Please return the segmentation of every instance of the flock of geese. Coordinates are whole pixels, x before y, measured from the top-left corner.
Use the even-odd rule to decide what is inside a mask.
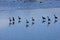
[[[13,24],[13,26],[15,22],[15,18],[13,16],[11,20],[11,17],[9,17],[9,25]],[[58,18],[55,14],[54,17],[54,23],[56,23]],[[26,27],[28,27],[29,26],[29,22],[27,18],[26,20]],[[42,23],[46,22],[46,17],[42,16],[43,21],[42,22]],[[50,16],[47,16],[48,24],[49,26],[51,19],[48,17]],[[21,17],[19,15],[18,17],[18,23],[22,22],[21,21]],[[32,19],[32,26],[35,22],[35,20],[33,16]]]
[[[58,18],[55,14],[54,17],[54,23],[56,23]],[[49,16],[47,16],[48,22],[48,26],[49,26],[51,19],[50,20]],[[42,23],[46,22],[46,18],[42,16],[43,21],[42,22]]]

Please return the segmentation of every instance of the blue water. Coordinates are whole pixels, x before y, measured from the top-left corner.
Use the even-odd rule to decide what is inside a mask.
[[[12,10],[0,11],[0,40],[60,40],[60,8],[51,8],[47,9],[40,9],[26,10]],[[14,17],[15,19],[15,23],[10,25],[9,24],[9,17],[12,17],[10,18]],[[55,18],[54,20],[54,13],[58,18],[56,23],[54,23]],[[48,23],[47,17],[48,15],[51,20],[49,26]],[[21,18],[21,22],[19,24],[18,21],[18,16],[22,17]],[[43,15],[46,19],[46,22],[42,23],[43,19],[42,18]],[[27,28],[26,24],[26,19],[29,21],[28,26]],[[32,17],[35,19],[33,26],[32,24]]]

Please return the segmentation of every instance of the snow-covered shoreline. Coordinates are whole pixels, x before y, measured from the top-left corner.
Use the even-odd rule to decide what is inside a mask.
[[[0,2],[0,10],[14,10],[19,9],[20,10],[25,9],[23,10],[28,9],[39,9],[52,8],[60,8],[60,1],[45,1],[47,2],[39,3],[38,2],[32,3],[25,3],[13,2]]]

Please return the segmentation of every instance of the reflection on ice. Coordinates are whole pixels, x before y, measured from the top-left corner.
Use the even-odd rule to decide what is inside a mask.
[[[42,23],[45,23],[47,21],[43,20]]]
[[[48,22],[48,27],[50,24],[50,22]]]

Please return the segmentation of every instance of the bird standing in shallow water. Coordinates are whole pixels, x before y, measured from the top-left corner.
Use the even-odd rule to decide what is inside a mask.
[[[12,20],[9,16],[9,22],[10,20],[9,25],[13,24],[12,23]]]
[[[54,20],[55,18],[54,22],[55,24],[58,20],[57,21],[58,18],[54,13]]]
[[[26,27],[29,27],[29,22],[26,18]]]
[[[51,20],[47,15],[48,21],[52,21]]]
[[[9,18],[10,23],[12,21],[10,17]]]
[[[56,20],[58,18],[55,14],[54,17]]]
[[[32,16],[32,21],[36,21],[35,20]]]
[[[30,23],[29,22],[26,18],[26,23]]]
[[[42,22],[42,23],[46,22],[46,18],[42,16],[43,21]]]
[[[51,23],[50,24],[51,19],[48,17],[50,16],[47,16],[48,20],[48,27]]]
[[[12,20],[15,21],[14,17],[12,17]]]
[[[18,16],[18,23],[22,22],[21,21],[21,17]]]
[[[42,19],[46,19],[46,18],[42,16]]]
[[[20,19],[22,18],[18,16],[19,21]]]

